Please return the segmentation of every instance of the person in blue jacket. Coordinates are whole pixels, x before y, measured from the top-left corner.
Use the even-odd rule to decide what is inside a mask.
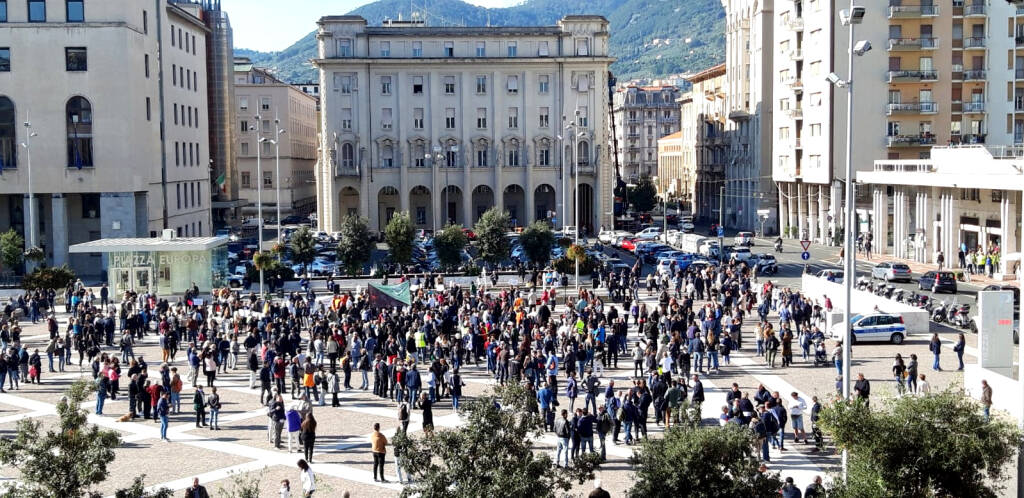
[[[537,399],[541,409],[541,412],[544,418],[544,430],[554,430],[554,417],[553,406],[555,402],[550,384],[545,384],[537,393]]]

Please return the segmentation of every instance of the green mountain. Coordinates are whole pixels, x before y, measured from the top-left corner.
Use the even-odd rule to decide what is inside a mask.
[[[412,19],[414,12],[432,26],[458,25],[475,26],[553,25],[566,14],[596,14],[605,16],[611,23],[611,55],[619,59],[611,66],[618,79],[665,76],[682,72],[695,71],[723,62],[725,57],[724,12],[719,0],[527,0],[522,4],[507,8],[489,9],[468,4],[458,0],[380,0],[353,10],[349,14],[364,16],[371,25],[379,25],[384,19]],[[280,52],[259,52],[240,48],[235,50],[235,55],[250,57],[256,65],[273,69],[282,79],[290,82],[315,81],[318,77],[308,61],[316,55],[315,32],[311,33]],[[325,15],[339,14],[325,11]]]

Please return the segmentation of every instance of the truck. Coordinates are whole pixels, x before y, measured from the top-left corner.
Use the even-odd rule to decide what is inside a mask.
[[[681,236],[679,242],[679,249],[688,253],[697,254],[702,243],[707,240],[707,237],[697,234],[689,233]]]

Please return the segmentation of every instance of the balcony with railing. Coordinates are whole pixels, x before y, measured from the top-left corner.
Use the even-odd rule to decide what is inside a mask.
[[[1014,110],[1015,112],[1019,112],[1024,111],[1024,96],[1016,96],[1014,100]]]
[[[963,39],[963,49],[984,49],[986,45],[986,39],[983,37],[967,37]]]
[[[582,160],[577,162],[576,167],[576,171],[580,174],[593,174],[595,171],[595,167],[593,163],[589,161]]]
[[[886,111],[887,115],[902,114],[936,114],[938,107],[936,102],[913,102],[911,103],[890,103],[886,105]]]
[[[923,133],[925,134],[911,135],[890,135],[886,137],[886,143],[887,147],[912,147],[934,145],[935,143],[935,136],[930,133]]]
[[[802,144],[801,137],[796,137],[792,139],[793,148],[796,149],[802,149]]]
[[[791,16],[785,19],[785,23],[792,31],[803,31],[804,27],[804,21],[803,17],[799,16]]]
[[[964,71],[963,76],[964,81],[982,81],[986,79],[986,70],[981,70],[976,69]]]
[[[964,102],[962,105],[962,113],[985,113],[985,102],[981,101],[972,101],[970,102]]]
[[[797,92],[802,92],[803,86],[802,79],[798,77],[794,76],[789,76],[783,80],[783,84],[787,85],[792,89]]]
[[[784,111],[790,118],[797,119],[802,119],[803,116],[802,111],[802,107],[792,107]]]
[[[338,165],[336,168],[336,176],[345,176],[356,177],[360,176],[359,170],[356,166],[352,165]]]
[[[1016,15],[1019,16],[1024,16],[1024,6],[1020,6],[1016,7]]]
[[[931,17],[939,15],[939,7],[935,5],[889,5],[888,19],[901,19],[927,17]]]
[[[791,59],[795,61],[799,61],[803,60],[803,54],[801,49],[797,48],[798,49],[792,49],[789,51],[789,55]]]
[[[932,37],[920,37],[916,38],[890,38],[888,41],[888,50],[893,51],[905,51],[932,50],[938,48],[938,38]]]
[[[986,15],[986,5],[981,2],[972,2],[972,3],[965,5],[963,9],[963,13],[965,17],[978,17]]]
[[[938,80],[938,72],[934,70],[914,69],[902,69],[898,70],[892,70],[888,71],[888,83],[911,82],[933,82]]]

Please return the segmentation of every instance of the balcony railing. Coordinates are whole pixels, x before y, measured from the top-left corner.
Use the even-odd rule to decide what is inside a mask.
[[[791,59],[795,61],[798,61],[803,60],[803,56],[802,51],[801,49],[792,49],[789,53]]]
[[[795,31],[803,31],[804,27],[804,19],[801,17],[790,17],[786,22],[787,26],[791,29]]]
[[[923,37],[921,38],[891,38],[888,40],[889,50],[928,50],[937,48],[938,44],[938,39],[934,37]]]
[[[968,70],[964,72],[964,80],[986,80],[986,70]]]
[[[890,83],[903,81],[904,82],[931,81],[936,81],[938,78],[938,72],[934,70],[904,70],[892,70],[888,71],[888,79]]]
[[[1020,47],[1024,46],[1024,35],[1018,35],[1016,36],[1015,37],[1015,43],[1016,47]]]
[[[802,119],[802,107],[794,107],[788,109],[785,111],[791,118],[796,119]]]
[[[801,138],[799,137],[795,137],[797,138],[793,138],[793,145],[795,149],[799,149],[802,148]]]
[[[960,144],[982,144],[986,143],[986,134],[965,134],[960,137]]]
[[[1024,97],[1020,96],[1016,96],[1014,100],[1014,111],[1021,112],[1019,111],[1024,111]]]
[[[918,135],[891,135],[886,137],[887,147],[906,147],[927,145],[931,145],[935,144],[935,137],[931,134],[922,134]]]
[[[336,169],[336,176],[353,176],[357,177],[361,175],[358,168],[354,166],[338,166]]]
[[[964,16],[986,16],[986,6],[981,3],[973,3],[964,6]]]
[[[984,48],[986,44],[986,41],[984,37],[968,37],[963,39],[963,48],[968,49],[973,49]]]
[[[1023,15],[1024,15],[1024,6],[1019,6],[1017,7],[1016,8],[1016,15],[1020,16]]]
[[[901,18],[911,18],[937,16],[939,13],[939,7],[934,5],[898,6],[894,5],[889,7],[889,12],[888,16],[890,19]]]
[[[912,103],[889,103],[886,107],[887,114],[931,114],[937,112],[937,104],[934,102],[916,102]]]
[[[985,112],[985,102],[964,102],[962,105],[962,111],[965,113],[981,113]]]

